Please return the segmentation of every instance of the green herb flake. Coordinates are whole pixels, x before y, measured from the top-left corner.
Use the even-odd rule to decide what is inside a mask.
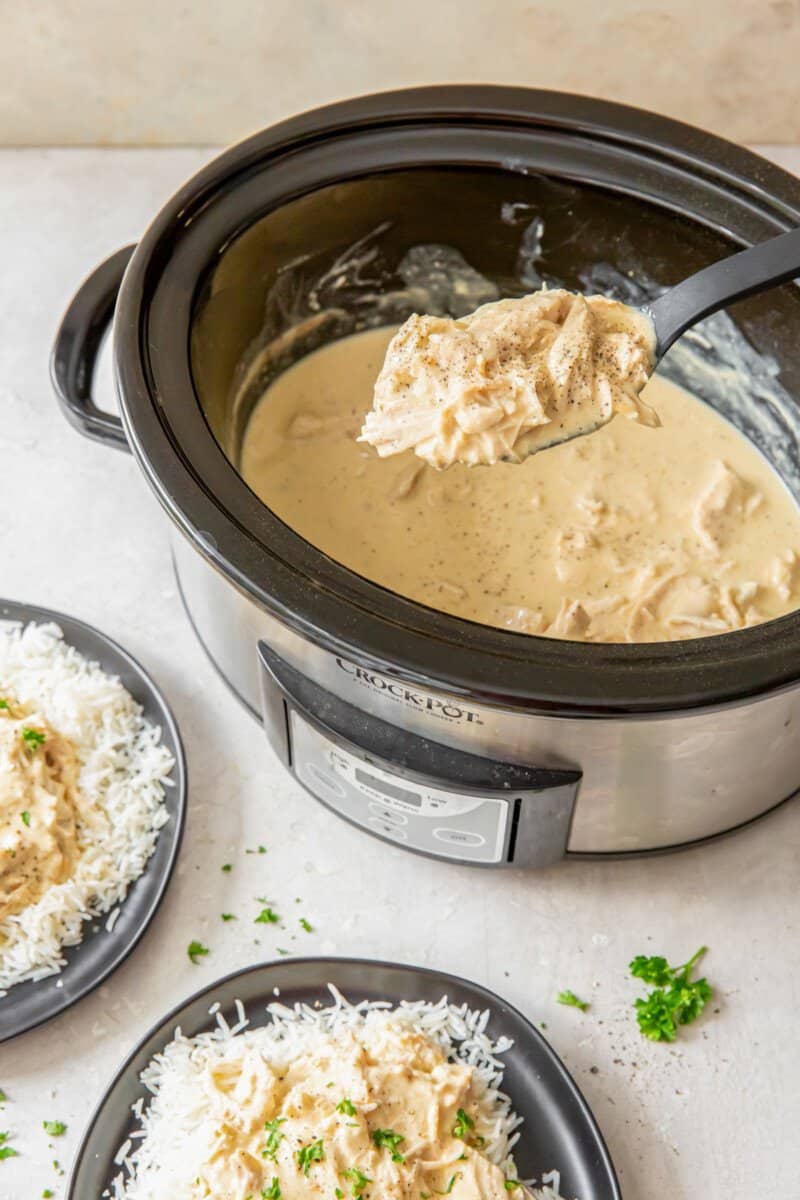
[[[7,1100],[7,1096],[5,1092],[0,1088],[0,1104],[5,1103]]]
[[[19,1152],[6,1143],[9,1135],[7,1131],[3,1132],[0,1132],[0,1161],[13,1157],[19,1156]]]
[[[228,873],[232,871],[232,863],[226,863],[221,866],[221,871]]]
[[[344,1178],[348,1180],[351,1184],[351,1194],[354,1200],[360,1200],[364,1189],[368,1185],[374,1181],[364,1173],[357,1167],[354,1166],[346,1169],[343,1173]]]
[[[254,923],[274,924],[278,923],[280,919],[279,916],[270,905],[266,905],[261,911],[258,916],[254,919]]]
[[[49,1188],[45,1188],[42,1193],[42,1200],[50,1200],[54,1195],[53,1191]]]
[[[589,1002],[583,1001],[572,991],[568,989],[560,992],[557,997],[558,1003],[563,1005],[578,1008],[581,1012],[586,1012],[589,1007]]]
[[[265,1144],[261,1151],[262,1157],[275,1161],[277,1152],[284,1135],[280,1129],[280,1125],[286,1122],[284,1118],[276,1118],[265,1123],[264,1127],[267,1134]]]
[[[303,1170],[304,1175],[308,1176],[311,1166],[316,1162],[322,1162],[325,1158],[324,1144],[322,1138],[317,1140],[299,1149],[296,1156],[299,1167]]]
[[[277,950],[278,954],[282,956],[287,956],[291,953],[289,950],[284,948],[278,947]]]
[[[391,1151],[392,1160],[396,1162],[404,1162],[405,1158],[396,1148],[405,1141],[404,1136],[389,1129],[377,1129],[372,1132],[372,1138],[373,1142],[377,1148],[385,1148]]]
[[[461,1176],[463,1172],[456,1172],[450,1179],[446,1189],[442,1191],[440,1190],[435,1190],[435,1195],[448,1195],[451,1193],[456,1182]]]
[[[21,819],[23,823],[26,827],[30,827],[31,821],[30,812],[27,810],[23,810],[21,814]]]
[[[222,913],[221,918],[223,922],[229,922],[238,919],[235,915],[231,913]]]
[[[56,1137],[63,1136],[67,1129],[67,1125],[60,1121],[57,1120],[53,1121],[43,1121],[43,1127],[46,1133],[50,1136]]]
[[[198,965],[198,959],[202,957],[206,956],[210,953],[209,949],[200,942],[196,940],[192,940],[187,947],[187,954],[190,960],[194,965]]]
[[[0,710],[10,711],[10,704],[8,700],[4,699],[0,699]]]
[[[505,1179],[504,1184],[505,1190],[510,1192],[515,1190],[521,1187],[522,1185],[519,1180],[513,1179]]]
[[[270,1187],[267,1189],[262,1189],[261,1194],[262,1200],[281,1200],[282,1194],[278,1177],[273,1177]]]
[[[351,1117],[357,1115],[357,1110],[351,1099],[344,1097],[336,1106],[336,1111],[344,1115],[351,1116]]]
[[[469,1116],[463,1108],[457,1109],[456,1119],[452,1131],[452,1136],[464,1140],[469,1130],[474,1128],[474,1119]]]
[[[36,752],[44,743],[46,739],[46,735],[40,731],[26,725],[21,732],[22,739],[32,754]]]
[[[307,932],[309,933],[313,932],[313,927],[307,919],[303,917],[299,921],[300,926]]]
[[[344,1193],[341,1188],[340,1189],[337,1185],[334,1189],[334,1193],[337,1200],[342,1200]]]
[[[682,966],[672,968],[663,956],[637,955],[629,965],[631,975],[654,987],[646,997],[638,998],[635,1002],[637,1021],[643,1035],[653,1041],[675,1042],[679,1026],[692,1023],[702,1012],[714,993],[706,978],[691,979],[694,966],[708,950],[704,945]]]

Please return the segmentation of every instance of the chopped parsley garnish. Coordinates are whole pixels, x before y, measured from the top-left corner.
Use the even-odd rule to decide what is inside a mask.
[[[672,1042],[676,1039],[678,1026],[690,1024],[699,1016],[712,996],[712,989],[705,978],[690,979],[694,966],[708,949],[703,945],[683,966],[671,967],[663,956],[637,955],[628,966],[632,976],[654,987],[647,996],[635,1001],[637,1020],[642,1034],[650,1040]]]
[[[229,873],[232,871],[232,863],[226,863],[221,866],[221,870],[224,872]]]
[[[355,1200],[360,1200],[364,1189],[368,1185],[374,1181],[364,1173],[357,1167],[350,1167],[343,1172],[343,1176],[351,1183],[351,1194]]]
[[[278,1148],[284,1136],[279,1127],[285,1122],[285,1118],[276,1118],[266,1122],[264,1127],[267,1132],[267,1136],[265,1144],[261,1152],[263,1157],[275,1161]]]
[[[192,940],[187,947],[187,953],[189,958],[193,964],[197,965],[199,958],[206,956],[210,953],[209,949],[197,940]]]
[[[13,1157],[19,1156],[19,1152],[6,1143],[9,1135],[7,1131],[5,1132],[0,1132],[0,1161]]]
[[[261,1196],[263,1200],[281,1200],[282,1195],[278,1177],[273,1177],[270,1187],[267,1189],[262,1189]]]
[[[307,932],[309,933],[313,931],[313,927],[307,919],[303,917],[299,921],[300,926]]]
[[[228,922],[237,919],[235,915],[231,913],[222,913],[221,918],[224,922]]]
[[[246,854],[257,854],[262,855],[267,853],[267,849],[264,845],[260,845],[255,849],[246,849]]]
[[[588,1010],[589,1006],[589,1002],[583,1001],[572,991],[568,989],[562,991],[558,994],[557,999],[560,1004],[577,1008],[584,1012]]]
[[[45,741],[46,737],[44,733],[31,727],[25,726],[21,732],[21,736],[27,747],[34,754]]]
[[[10,706],[9,702],[5,699],[0,699],[0,710],[10,710]]]
[[[392,1160],[396,1162],[405,1162],[405,1157],[397,1151],[397,1147],[405,1140],[404,1136],[388,1129],[377,1129],[372,1132],[372,1139],[376,1147],[390,1149]]]
[[[324,1144],[322,1139],[318,1139],[308,1145],[300,1148],[297,1153],[297,1161],[304,1174],[308,1176],[311,1166],[316,1162],[323,1161],[325,1157]]]
[[[278,954],[282,956],[287,956],[291,953],[289,950],[284,948],[278,947],[277,950]]]
[[[54,1121],[43,1121],[43,1128],[48,1135],[55,1137],[61,1136],[67,1131],[67,1125],[60,1121],[56,1120]]]
[[[254,919],[254,923],[274,924],[279,922],[279,916],[270,905],[266,905],[261,911],[258,916]]]
[[[5,1103],[7,1099],[7,1096],[5,1092],[0,1088],[0,1104]]]
[[[336,1106],[336,1111],[344,1115],[351,1116],[351,1117],[357,1115],[356,1107],[350,1099],[345,1097]]]
[[[337,1200],[341,1200],[344,1196],[344,1192],[338,1186],[334,1188],[334,1193]]]
[[[504,1184],[505,1190],[510,1191],[516,1190],[522,1186],[519,1180],[511,1179],[505,1179]]]
[[[469,1116],[463,1108],[458,1108],[456,1116],[456,1120],[452,1130],[452,1136],[464,1140],[469,1130],[474,1128],[474,1119]]]
[[[45,1188],[42,1193],[42,1200],[50,1200],[54,1195],[53,1191],[49,1188]]]
[[[21,814],[21,819],[23,823],[26,827],[30,827],[31,819],[29,811],[25,810]]]

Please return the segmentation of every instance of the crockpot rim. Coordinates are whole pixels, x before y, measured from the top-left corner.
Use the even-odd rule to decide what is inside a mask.
[[[591,136],[688,165],[767,207],[781,219],[800,220],[800,181],[751,152],[688,125],[640,109],[565,93],[486,85],[444,86],[388,92],[344,101],[294,117],[255,134],[221,154],[188,181],[159,212],[134,253],[121,288],[114,325],[115,372],[125,428],[134,453],[163,505],[195,547],[241,590],[295,630],[328,649],[414,683],[518,706],[594,713],[679,711],[717,706],[772,692],[795,683],[800,671],[786,669],[787,655],[800,649],[800,611],[746,630],[681,642],[626,645],[602,645],[531,636],[470,622],[414,603],[352,573],[290,531],[291,538],[304,546],[311,571],[291,588],[285,572],[297,567],[275,556],[254,531],[237,527],[237,550],[230,552],[230,516],[214,496],[214,520],[189,463],[179,458],[160,417],[142,437],[142,418],[169,401],[156,395],[145,328],[153,294],[166,271],[165,244],[259,161],[360,128],[454,121],[503,122],[562,130],[564,136]],[[273,573],[268,587],[240,565],[243,536]],[[328,575],[343,588],[322,594],[319,581]],[[775,659],[775,669],[765,669],[765,658]],[[181,493],[175,495],[179,467]],[[249,490],[229,463],[241,487]]]

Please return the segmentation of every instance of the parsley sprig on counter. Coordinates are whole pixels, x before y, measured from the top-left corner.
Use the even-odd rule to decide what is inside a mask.
[[[54,1137],[63,1136],[67,1129],[66,1123],[56,1120],[49,1121],[45,1120],[43,1123],[43,1128],[48,1135]]]
[[[9,1145],[7,1141],[9,1135],[8,1132],[0,1132],[0,1161],[13,1157],[17,1157],[19,1152]]]
[[[671,1042],[675,1041],[679,1026],[690,1024],[700,1015],[714,993],[705,978],[692,979],[691,975],[695,965],[708,949],[704,945],[682,966],[672,968],[664,957],[639,955],[632,960],[629,967],[632,976],[654,987],[647,996],[635,1001],[637,1020],[642,1034],[650,1040]]]
[[[577,996],[572,990],[567,989],[560,992],[557,997],[558,1003],[563,1005],[578,1008],[581,1012],[586,1012],[589,1007],[589,1002],[584,1001]]]
[[[197,940],[192,940],[187,947],[187,954],[189,958],[194,965],[198,965],[199,958],[206,956],[210,953],[209,949]]]

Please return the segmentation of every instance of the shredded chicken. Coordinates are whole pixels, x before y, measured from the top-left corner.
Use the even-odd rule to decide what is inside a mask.
[[[470,465],[519,460],[539,450],[595,430],[620,412],[645,424],[658,425],[658,417],[638,396],[652,372],[654,344],[653,326],[641,312],[600,296],[585,297],[560,289],[488,304],[463,319],[413,315],[392,339],[375,386],[373,410],[365,417],[362,435],[384,457],[410,449],[437,469],[463,463]]]

